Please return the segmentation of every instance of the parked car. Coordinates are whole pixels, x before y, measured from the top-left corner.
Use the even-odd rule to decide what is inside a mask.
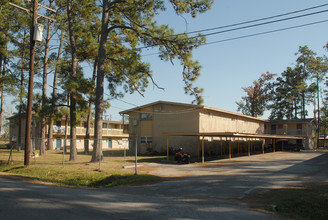
[[[283,151],[293,151],[297,152],[301,150],[302,148],[303,150],[303,144],[297,144],[291,143],[288,141],[277,141],[275,144],[275,151],[282,151],[283,148]],[[268,146],[268,150],[271,151],[273,151],[273,144],[269,144]]]

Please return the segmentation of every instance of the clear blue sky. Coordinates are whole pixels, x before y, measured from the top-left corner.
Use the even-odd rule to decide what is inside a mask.
[[[203,46],[194,51],[194,58],[200,62],[202,66],[201,75],[196,84],[204,89],[204,105],[236,112],[237,108],[235,102],[240,100],[244,93],[241,87],[247,87],[263,73],[268,72],[279,74],[285,70],[287,66],[294,66],[296,58],[295,54],[300,46],[306,45],[320,56],[328,54],[323,47],[328,41],[328,22],[320,24],[262,35]],[[282,14],[328,3],[323,0],[277,0],[273,1],[257,0],[223,0],[215,2],[211,10],[204,14],[198,15],[194,20],[190,16],[178,17],[171,10],[158,17],[158,23],[171,25],[178,32],[199,30],[216,27]],[[127,109],[137,106],[160,100],[187,103],[192,102],[192,97],[184,94],[181,72],[182,68],[178,61],[174,64],[160,61],[156,55],[144,56],[144,59],[151,63],[155,81],[166,91],[159,90],[150,83],[144,98],[138,94],[126,94],[122,100],[132,104],[127,104],[121,101],[115,101],[111,102],[112,107],[107,111],[106,115],[112,115],[114,119],[119,119],[118,111]],[[284,28],[320,21],[328,19],[328,12],[320,14],[272,24],[210,36],[207,38],[207,42],[212,42],[222,40]],[[328,9],[328,5],[317,9],[283,17],[277,19],[289,17]],[[155,52],[150,50],[143,53],[146,55]],[[264,118],[269,115],[265,113]]]

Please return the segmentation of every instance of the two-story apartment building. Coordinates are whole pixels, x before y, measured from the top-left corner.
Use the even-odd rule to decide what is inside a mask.
[[[130,146],[137,146],[138,152],[143,153],[149,151],[166,152],[168,144],[173,148],[183,147],[186,150],[195,154],[199,154],[199,143],[201,138],[205,136],[207,144],[207,152],[215,151],[215,147],[219,146],[218,140],[227,142],[227,140],[233,141],[244,142],[242,145],[246,146],[249,140],[256,141],[261,145],[265,141],[267,145],[274,139],[284,138],[295,141],[304,141],[306,148],[311,149],[312,147],[313,128],[308,121],[293,123],[288,123],[288,133],[280,132],[281,123],[272,121],[272,122],[259,118],[205,106],[161,101],[157,101],[152,103],[120,112],[120,114],[129,115],[129,136]],[[271,126],[277,126],[276,134],[272,134]],[[302,135],[296,133],[300,131]]]
[[[277,135],[284,135],[302,137],[303,139],[290,140],[291,143],[298,144],[303,144],[304,148],[307,149],[314,149],[315,143],[315,122],[313,118],[309,119],[300,119],[278,120],[271,120],[266,122],[265,125],[265,132],[266,134]]]
[[[103,138],[102,143],[103,149],[108,148],[122,148],[127,146],[123,144],[128,138],[128,134],[123,132],[124,125],[123,122],[117,121],[107,120],[103,120],[103,124],[102,135]],[[65,121],[65,117],[60,120],[55,121],[52,128],[53,134],[53,139],[51,140],[47,139],[47,143],[48,141],[52,141],[54,146],[58,149],[64,146],[65,136],[65,132],[67,135],[67,140],[66,146],[70,146],[70,129],[69,122],[66,130]],[[21,144],[21,148],[25,148],[25,130],[26,124],[25,115],[21,115],[21,127],[19,124],[19,119],[18,115],[15,115],[7,119],[10,121],[10,137],[15,139],[15,145]],[[41,141],[41,121],[32,116],[32,125],[31,132],[32,146],[37,149],[40,145]],[[87,124],[85,119],[80,122],[79,121],[76,128],[77,132],[77,149],[84,149],[84,143],[86,132]],[[89,149],[92,149],[94,131],[93,124],[90,130],[90,134]],[[49,128],[47,125],[46,130],[46,137],[48,137]],[[20,127],[21,131],[19,135],[19,127]]]
[[[138,152],[144,153],[148,151],[165,152],[167,145],[167,133],[184,134],[170,137],[170,145],[174,148],[182,147],[192,153],[197,153],[197,146],[199,142],[199,134],[203,133],[216,133],[223,136],[227,133],[254,134],[259,133],[264,134],[264,128],[265,120],[258,118],[201,105],[197,105],[169,102],[159,101],[121,112],[119,113],[129,115],[130,119],[129,130],[130,146],[137,144]],[[207,136],[207,140],[213,140]]]

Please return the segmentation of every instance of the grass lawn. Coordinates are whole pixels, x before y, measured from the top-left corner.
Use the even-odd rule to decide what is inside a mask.
[[[286,217],[290,219],[311,219],[315,220],[324,219],[328,219],[328,185],[310,185],[312,186],[295,187],[272,190],[268,192],[261,194],[255,193],[251,195],[245,199],[247,203],[251,204],[251,207],[256,210],[282,217]]]
[[[63,156],[63,151],[61,150],[47,151],[46,154],[37,158],[30,158],[30,165],[27,167],[24,166],[24,151],[19,151],[13,150],[12,155],[13,161],[8,163],[10,152],[8,149],[0,148],[0,176],[6,176],[9,178],[17,178],[31,182],[48,182],[63,186],[86,187],[105,187],[148,184],[158,182],[162,180],[161,178],[156,176],[145,174],[139,172],[138,175],[134,175],[134,169],[127,170],[122,168],[123,166],[134,165],[134,157],[127,157],[124,161],[123,151],[113,150],[104,151],[104,159],[101,164],[99,169],[99,163],[90,163],[91,157],[91,153],[85,156],[82,152],[78,154],[77,161],[69,161],[69,155],[68,153]],[[152,162],[162,160],[162,157],[139,157],[140,161],[147,162]]]

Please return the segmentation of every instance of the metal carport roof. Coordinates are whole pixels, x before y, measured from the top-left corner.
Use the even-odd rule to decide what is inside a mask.
[[[276,135],[270,134],[251,134],[247,133],[227,132],[166,132],[168,133],[164,133],[167,137],[167,159],[169,159],[169,136],[195,136],[202,137],[202,163],[204,163],[204,137],[223,137],[238,138],[242,138],[251,139],[253,138],[264,139],[306,139],[306,137],[298,136]],[[229,143],[229,158],[231,158],[231,140]],[[262,153],[264,153],[264,140],[263,142],[262,149]]]
[[[197,136],[216,137],[226,137],[245,138],[259,138],[264,139],[262,138],[275,139],[306,139],[306,137],[298,136],[277,135],[269,134],[251,134],[247,133],[227,132],[165,132],[167,133],[163,133],[167,136]]]

